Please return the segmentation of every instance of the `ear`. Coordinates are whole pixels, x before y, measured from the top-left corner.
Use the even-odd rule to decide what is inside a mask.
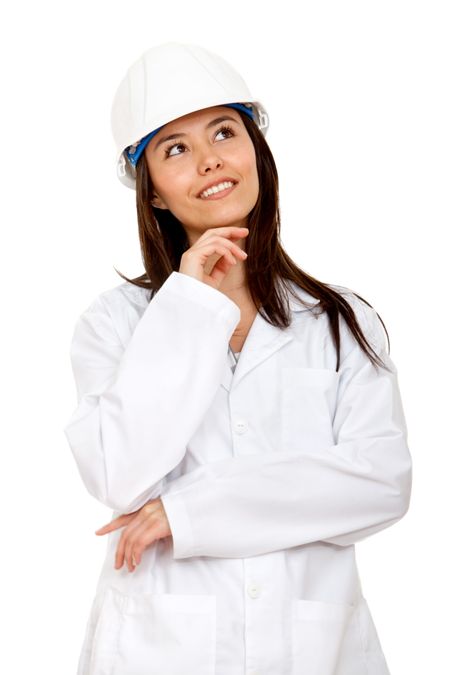
[[[150,202],[153,207],[160,209],[168,209],[168,207],[162,199],[155,193],[152,198]]]

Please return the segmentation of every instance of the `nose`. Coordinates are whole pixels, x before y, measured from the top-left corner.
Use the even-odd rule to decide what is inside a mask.
[[[204,163],[202,166],[201,173],[206,173],[212,170],[216,169],[216,170],[220,168],[223,164],[222,160],[217,160],[214,162]]]
[[[223,166],[223,161],[216,149],[217,148],[207,147],[204,151],[200,151],[200,156],[198,164],[199,172],[202,174],[206,173],[212,170],[217,169]]]

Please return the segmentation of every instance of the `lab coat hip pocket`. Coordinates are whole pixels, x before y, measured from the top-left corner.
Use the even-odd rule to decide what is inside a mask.
[[[143,593],[132,595],[125,594],[113,587],[108,587],[105,593],[94,634],[89,664],[81,675],[185,675],[190,672],[199,675],[214,675],[216,642],[216,595],[168,594]]]
[[[355,609],[355,605],[298,599],[292,599],[292,624],[293,666],[292,675],[336,675],[342,646],[351,617]]]
[[[319,450],[334,444],[333,429],[333,422],[336,406],[339,375],[336,371],[323,368],[307,368],[294,366],[282,368],[281,376],[282,392],[281,401],[282,405],[281,414],[281,443],[283,451]]]

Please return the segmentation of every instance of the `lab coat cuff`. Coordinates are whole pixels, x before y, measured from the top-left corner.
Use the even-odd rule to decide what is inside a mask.
[[[224,317],[227,322],[230,320],[235,324],[239,322],[241,316],[239,306],[225,294],[209,285],[189,275],[175,271],[173,271],[164,283],[165,288],[185,299],[199,303],[207,309],[213,310],[219,316]]]
[[[172,534],[173,544],[173,558],[176,559],[191,557],[195,555],[194,544],[194,539],[192,527],[183,498],[178,493],[168,493],[160,497],[163,504]]]

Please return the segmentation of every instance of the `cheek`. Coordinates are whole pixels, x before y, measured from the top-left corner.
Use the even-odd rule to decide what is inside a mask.
[[[252,144],[251,146],[247,151],[245,159],[245,173],[248,177],[249,182],[250,182],[256,186],[258,186],[258,175],[256,163],[256,157],[253,146]]]
[[[246,174],[249,188],[251,188],[253,192],[257,195],[259,192],[259,181],[257,169],[254,158],[250,158],[248,164],[246,168]]]
[[[190,184],[187,178],[187,172],[177,167],[176,169],[168,171],[160,172],[158,179],[154,184],[155,189],[169,207],[172,206],[180,205],[189,193],[190,188]]]

